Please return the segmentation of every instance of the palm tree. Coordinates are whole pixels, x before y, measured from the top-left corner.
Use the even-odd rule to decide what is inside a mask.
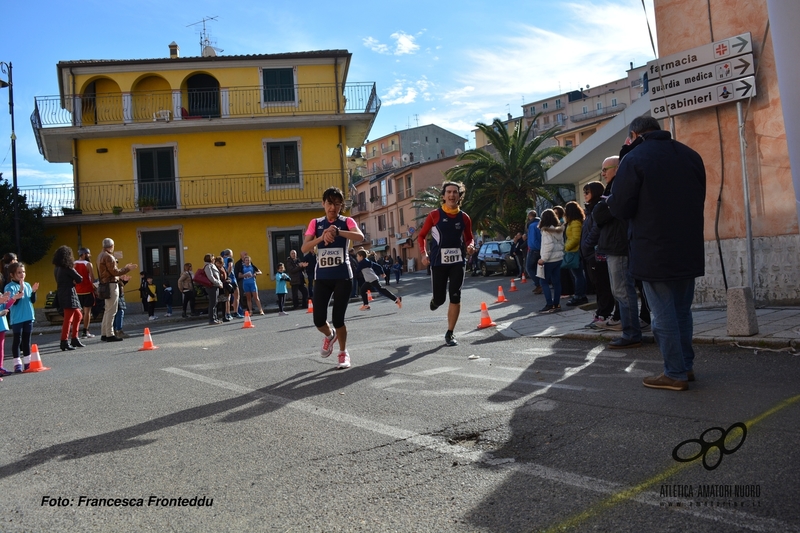
[[[510,134],[500,119],[495,119],[491,125],[481,123],[475,124],[485,135],[491,147],[471,149],[458,156],[458,161],[468,162],[452,168],[445,173],[448,179],[464,182],[466,189],[466,195],[463,204],[464,210],[469,214],[477,228],[500,234],[511,235],[524,230],[525,210],[535,205],[537,197],[541,196],[549,199],[550,195],[545,184],[546,170],[568,153],[569,149],[558,146],[542,146],[555,136],[559,128],[555,126],[529,140],[533,125],[540,116],[536,114],[528,127],[523,127],[520,120]]]
[[[411,203],[419,214],[415,218],[415,220],[420,221],[425,219],[429,213],[431,211],[440,207],[442,203],[441,198],[441,187],[431,186],[417,192]]]

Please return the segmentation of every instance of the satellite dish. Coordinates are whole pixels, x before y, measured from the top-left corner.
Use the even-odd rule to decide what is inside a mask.
[[[392,163],[392,167],[397,168],[400,166],[400,162],[396,160],[393,160]]]
[[[459,148],[456,148],[455,151],[455,155],[459,155],[459,154],[463,153],[463,150]]]
[[[205,45],[202,52],[202,57],[216,57],[217,55],[215,48],[209,45]]]
[[[402,154],[401,158],[403,162],[407,162],[406,163],[410,161],[410,156],[407,154]]]

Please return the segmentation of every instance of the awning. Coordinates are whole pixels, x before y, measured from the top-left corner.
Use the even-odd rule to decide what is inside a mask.
[[[600,167],[604,158],[618,154],[628,134],[628,128],[632,120],[638,116],[650,114],[650,101],[649,94],[641,97],[621,112],[549,169],[544,184],[553,185],[579,184],[593,179],[599,180]]]
[[[374,246],[370,248],[370,251],[378,252],[379,251],[385,251],[388,247],[388,245],[380,245],[378,246]]]
[[[408,238],[401,238],[403,239],[398,239],[396,242],[397,245],[401,245],[405,243],[410,239]]]

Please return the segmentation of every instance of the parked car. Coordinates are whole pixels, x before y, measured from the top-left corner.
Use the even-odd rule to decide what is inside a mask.
[[[506,276],[517,272],[517,264],[515,259],[511,252],[513,242],[509,240],[504,241],[492,241],[484,243],[479,250],[477,259],[478,267],[483,275],[487,276],[495,272],[499,272]]]

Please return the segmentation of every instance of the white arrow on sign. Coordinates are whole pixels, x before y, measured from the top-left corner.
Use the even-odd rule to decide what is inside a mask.
[[[651,101],[668,96],[700,88],[725,81],[729,81],[754,74],[754,62],[752,53],[746,55],[703,66],[668,76],[664,76],[662,85],[662,78],[657,77],[648,80]]]
[[[752,52],[752,36],[748,32],[739,35],[651,61],[647,63],[649,79],[660,74],[669,75],[700,66]]]
[[[651,117],[661,119],[697,110],[743,99],[757,95],[754,75],[745,78],[708,87],[656,100],[651,102]]]

